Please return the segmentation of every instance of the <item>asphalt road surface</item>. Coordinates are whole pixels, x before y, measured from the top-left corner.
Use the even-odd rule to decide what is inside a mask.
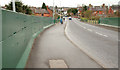
[[[116,31],[110,30],[103,28],[91,25],[81,22],[74,18],[72,20],[68,20],[67,18],[67,23],[66,27],[65,32],[69,39],[75,44],[89,56],[92,58],[98,63],[104,67],[109,68],[118,68],[118,40],[119,42],[118,37],[118,32]]]
[[[28,63],[26,67],[29,68],[48,68],[50,67],[49,62],[49,60],[64,60],[68,68],[101,68],[102,66],[100,65],[92,59],[72,43],[69,41],[65,35],[65,29],[64,31],[65,23],[63,24],[57,24],[51,27],[45,31],[38,37],[37,38],[33,46],[33,48],[31,52],[31,54],[29,58]],[[84,29],[80,27],[78,26],[77,25],[78,29],[82,29]],[[74,26],[74,23],[73,22],[69,22],[72,23]],[[81,30],[77,30],[79,31]]]

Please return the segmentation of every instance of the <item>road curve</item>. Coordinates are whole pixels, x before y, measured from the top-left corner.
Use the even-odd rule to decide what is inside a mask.
[[[73,18],[72,20],[68,20],[67,18],[67,23],[66,27],[65,32],[69,39],[75,44],[88,55],[101,65],[106,68],[118,68],[118,32],[116,31],[114,31],[106,29],[91,25],[87,24],[84,23],[77,20],[78,19]]]
[[[94,60],[89,57],[84,53],[77,47],[70,42],[66,37],[64,33],[64,30],[65,24],[56,24],[45,31],[38,37],[37,37],[35,42],[33,46],[32,53],[31,51],[31,56],[30,56],[28,61],[27,68],[47,68],[51,67],[49,65],[49,61],[52,60],[64,60],[66,64],[68,67],[69,68],[103,68],[98,64],[94,61]]]

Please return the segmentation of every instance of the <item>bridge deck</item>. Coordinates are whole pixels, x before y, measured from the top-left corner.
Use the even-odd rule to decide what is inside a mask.
[[[76,46],[72,44],[66,37],[64,33],[65,22],[63,25],[59,24],[57,24],[52,27],[48,29],[44,32],[36,39],[35,44],[32,51],[31,55],[28,61],[27,68],[50,68],[49,61],[50,60],[64,60],[66,64],[69,68],[98,68],[102,67],[100,66],[93,60],[80,50],[79,48],[75,47]]]

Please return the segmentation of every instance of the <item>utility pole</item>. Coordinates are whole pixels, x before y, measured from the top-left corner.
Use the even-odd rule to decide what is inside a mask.
[[[12,0],[13,6],[13,12],[16,12],[15,5],[15,0]]]
[[[54,20],[54,11],[55,13],[54,6],[54,0],[53,1],[53,23],[55,23]]]
[[[60,11],[60,18],[61,20],[62,11],[61,13],[62,9],[61,4],[61,0],[60,1],[60,8],[61,6]]]

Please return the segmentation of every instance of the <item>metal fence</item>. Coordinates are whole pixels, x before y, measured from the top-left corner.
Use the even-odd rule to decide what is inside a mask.
[[[45,26],[47,26],[54,23],[51,22],[53,22],[51,17],[43,17],[31,16],[23,14],[13,12],[4,10],[2,10],[2,67],[5,68],[14,68],[19,67],[18,64],[20,63],[21,59],[22,59],[24,60],[22,62],[24,61],[26,64],[26,59],[24,59],[26,56],[27,59],[28,54],[26,54],[24,55],[25,57],[23,58],[22,57],[23,55],[25,52],[26,48],[30,48],[31,47],[27,47],[32,36],[39,31],[42,31],[43,30]],[[31,52],[30,51],[30,50],[28,51],[27,49],[27,53]]]
[[[81,18],[82,23],[83,22],[86,22],[92,24],[99,24],[98,20],[90,20],[86,18]]]
[[[99,24],[98,21],[99,20],[88,20],[87,22],[91,24]]]
[[[100,18],[100,24],[104,24],[116,26],[120,26],[119,24],[120,18],[118,17],[119,18],[115,17],[117,18]]]

